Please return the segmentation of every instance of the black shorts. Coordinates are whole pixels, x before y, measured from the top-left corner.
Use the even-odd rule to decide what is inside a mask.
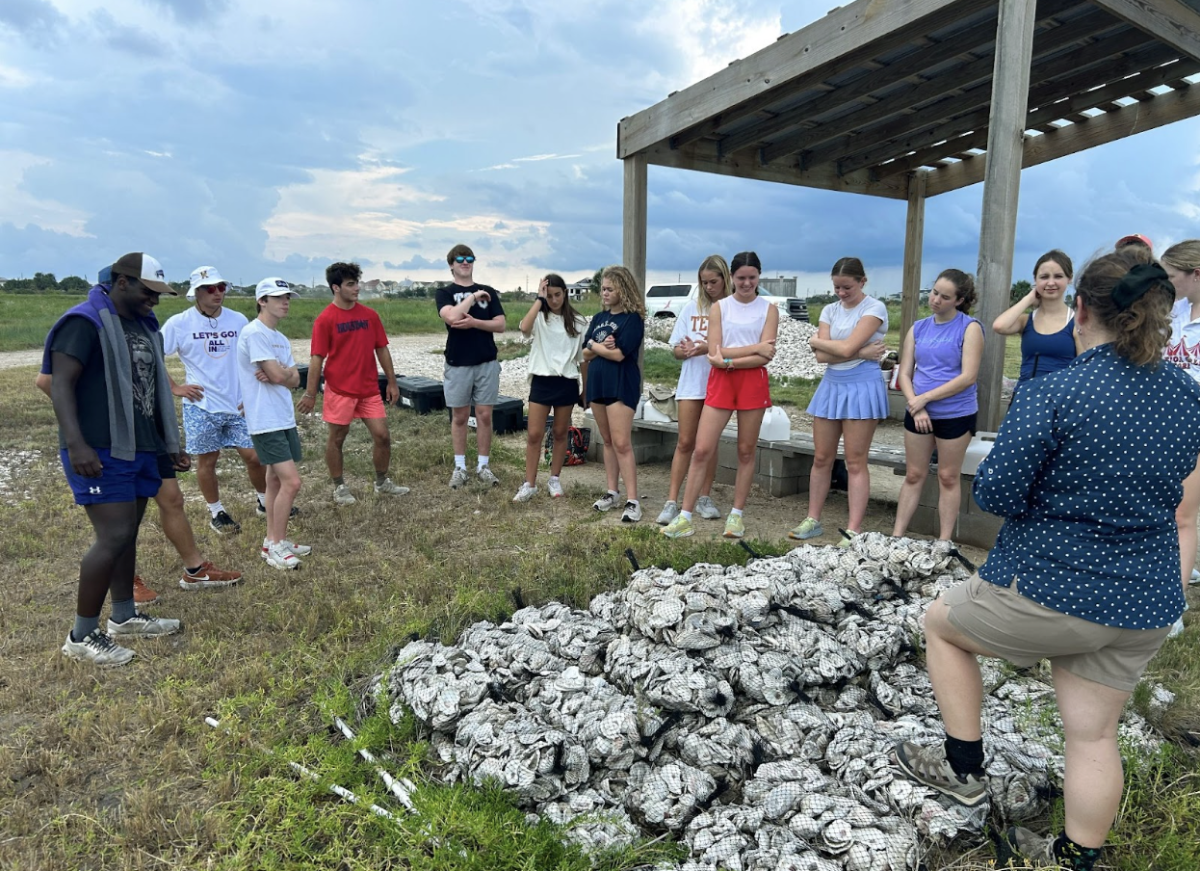
[[[560,407],[578,404],[580,396],[579,383],[577,379],[555,376],[545,376],[533,375],[531,381],[529,402],[550,407]]]
[[[973,435],[977,430],[977,412],[969,415],[954,418],[938,419],[932,419],[932,434],[936,439],[947,440],[955,440],[968,433]],[[915,422],[911,414],[906,411],[904,421],[905,430],[912,433],[925,435],[929,433],[919,433],[915,426]]]
[[[159,475],[164,480],[172,479],[176,478],[176,472],[171,456],[165,453],[158,453],[156,458]]]

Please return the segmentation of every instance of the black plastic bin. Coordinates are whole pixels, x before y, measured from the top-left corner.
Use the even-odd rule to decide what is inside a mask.
[[[397,378],[400,395],[397,406],[411,409],[420,414],[427,414],[446,408],[442,382],[430,378],[419,376],[401,376]]]
[[[296,389],[301,390],[306,390],[309,370],[309,364],[298,364],[297,368],[300,379]],[[321,383],[318,387],[318,392],[323,392],[324,377],[322,375]]]
[[[524,404],[522,399],[500,395],[493,407],[493,432],[498,435],[527,429],[527,421],[524,415]],[[475,428],[476,424],[474,405],[471,405],[468,427]]]

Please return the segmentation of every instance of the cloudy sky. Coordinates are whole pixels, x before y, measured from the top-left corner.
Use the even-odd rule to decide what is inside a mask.
[[[509,290],[553,269],[573,280],[620,259],[622,171],[615,154],[616,122],[824,15],[837,0],[657,0],[649,3],[630,0],[440,0],[1,0],[0,5],[0,277],[17,277],[39,271],[88,275],[130,249],[158,256],[173,281],[208,263],[242,285],[272,274],[308,284],[331,260],[357,259],[371,278],[448,278],[443,253],[459,240],[475,247],[478,279]],[[650,167],[650,280],[688,278],[704,255],[755,249],[769,274],[801,274],[801,286],[823,292],[829,266],[840,254],[863,257],[878,295],[896,291],[903,245],[904,203]],[[1127,232],[1145,232],[1158,245],[1200,235],[1200,120],[1190,120],[1024,172],[1016,248],[1018,277],[1049,247],[1062,247],[1079,260]],[[924,263],[927,281],[946,265],[975,270],[982,185],[929,200]]]

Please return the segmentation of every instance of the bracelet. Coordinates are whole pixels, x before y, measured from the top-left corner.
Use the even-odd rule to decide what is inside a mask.
[[[733,369],[733,362],[731,358],[724,358],[725,369]]]

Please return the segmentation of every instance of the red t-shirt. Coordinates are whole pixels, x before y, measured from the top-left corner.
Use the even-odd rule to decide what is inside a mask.
[[[323,373],[327,386],[339,394],[359,398],[371,397],[379,392],[377,360],[374,350],[389,345],[379,314],[369,307],[356,303],[351,309],[345,310],[332,303],[314,320],[310,354],[324,357]]]

